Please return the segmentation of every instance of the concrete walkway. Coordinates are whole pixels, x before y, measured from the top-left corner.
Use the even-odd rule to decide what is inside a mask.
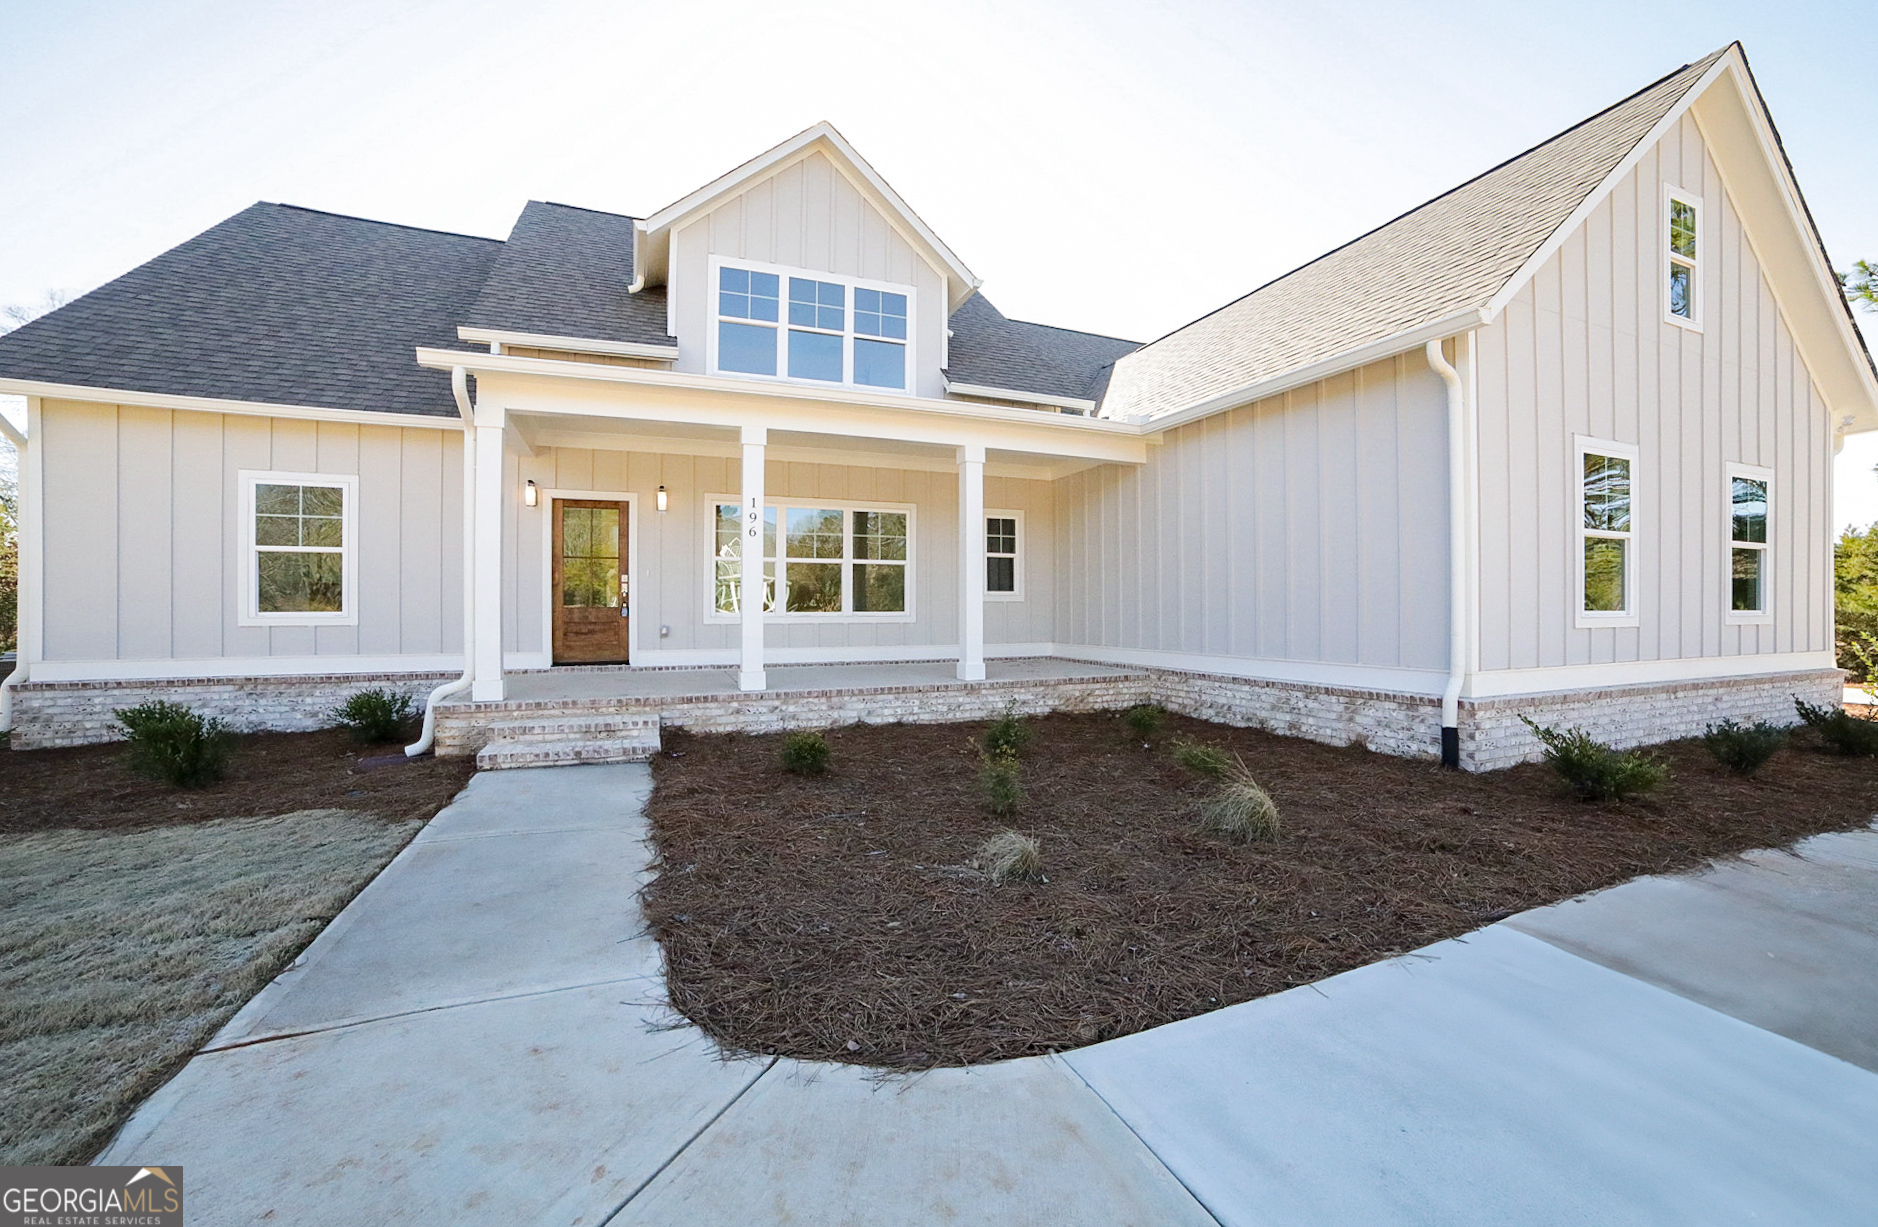
[[[1054,1058],[885,1079],[856,1068],[767,1059],[728,1060],[662,1007],[657,946],[637,926],[649,770],[636,764],[480,774],[307,950],[131,1121],[99,1162],[184,1165],[193,1223],[1072,1224],[1872,1223],[1878,1188],[1878,833],[1809,840],[1801,856],[1761,854],[1690,879],[1646,879],[1304,988]]]

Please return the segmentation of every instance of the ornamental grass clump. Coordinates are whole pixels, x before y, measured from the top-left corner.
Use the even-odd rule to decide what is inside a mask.
[[[990,812],[996,817],[1010,817],[1016,813],[1023,801],[1020,759],[1014,751],[1006,749],[995,752],[981,751],[982,777],[987,796],[987,805]]]
[[[383,688],[374,687],[356,691],[330,713],[334,721],[349,730],[356,741],[363,743],[385,742],[403,739],[409,731],[416,712],[410,695]]]
[[[204,716],[180,704],[156,701],[114,711],[115,716],[124,729],[129,746],[131,767],[178,787],[195,788],[223,779],[230,751],[230,733],[224,720]]]
[[[1178,765],[1196,775],[1209,780],[1223,779],[1231,768],[1232,761],[1225,751],[1215,746],[1182,737],[1172,747],[1172,756]]]
[[[1868,716],[1856,716],[1837,706],[1813,706],[1796,697],[1794,701],[1799,717],[1834,751],[1843,755],[1869,757],[1878,755],[1878,720]]]
[[[1703,736],[1704,745],[1717,761],[1732,772],[1750,777],[1770,758],[1788,743],[1790,736],[1789,729],[1765,721],[1743,726],[1730,718],[1708,727]]]
[[[1200,807],[1201,829],[1238,842],[1277,841],[1282,831],[1280,815],[1276,803],[1258,782],[1242,760],[1235,758],[1230,761],[1216,790]]]
[[[831,751],[823,735],[818,732],[800,731],[790,733],[785,737],[781,755],[782,765],[787,772],[804,776],[819,776],[827,771]]]
[[[1146,704],[1133,707],[1125,712],[1122,719],[1132,733],[1145,742],[1159,734],[1164,726],[1166,713],[1164,709],[1156,705]]]
[[[983,749],[988,754],[994,755],[1005,753],[1015,756],[1020,756],[1031,740],[1034,731],[1026,720],[1016,712],[1015,705],[1011,704],[990,724],[983,738]]]
[[[1664,783],[1668,775],[1666,766],[1653,756],[1633,751],[1618,751],[1578,729],[1556,730],[1538,724],[1522,714],[1520,718],[1541,742],[1544,759],[1581,800],[1612,800],[1650,791]]]
[[[1012,830],[1004,830],[987,839],[975,856],[973,864],[996,885],[1013,881],[1040,882],[1045,881],[1040,846],[1037,840]]]

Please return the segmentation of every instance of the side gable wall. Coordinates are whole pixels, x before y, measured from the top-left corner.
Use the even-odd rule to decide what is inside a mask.
[[[705,337],[711,319],[708,262],[712,255],[841,274],[912,286],[916,301],[914,390],[920,396],[942,396],[941,374],[947,312],[945,281],[822,154],[818,151],[754,185],[674,233],[669,288],[680,356],[675,369],[696,373],[705,372]]]
[[[1057,644],[1067,655],[1090,649],[1104,660],[1439,694],[1447,651],[1446,401],[1444,387],[1417,350],[1171,430],[1142,466],[1100,466],[1057,481],[1058,565]]]
[[[1479,333],[1479,669],[1496,670],[1831,650],[1830,481],[1833,438],[1827,410],[1795,346],[1695,122],[1686,116],[1634,169],[1496,320]],[[1635,499],[1639,626],[1575,629],[1578,572],[1574,441],[1577,434],[1635,444],[1641,449]],[[1772,468],[1771,625],[1729,625],[1727,465],[1731,461]],[[1700,333],[1664,322],[1663,187],[1666,182],[1702,197]]]

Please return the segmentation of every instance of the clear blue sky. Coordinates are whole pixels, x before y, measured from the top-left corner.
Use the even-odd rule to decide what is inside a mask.
[[[0,1],[7,86],[0,104],[0,305],[89,289],[261,198],[425,226],[500,236],[529,197],[643,215],[820,118],[834,122],[985,281],[985,290],[1008,314],[1143,339],[1159,335],[1560,130],[1685,62],[1741,38],[1835,262],[1878,257],[1878,11],[1865,4],[1589,2],[1071,3],[965,0],[942,3],[526,3],[327,0],[317,5],[201,0],[145,3]],[[1861,437],[1840,458],[1838,520],[1878,521],[1878,438]]]

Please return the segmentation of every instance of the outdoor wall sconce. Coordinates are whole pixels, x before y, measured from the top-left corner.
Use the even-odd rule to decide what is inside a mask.
[[[539,494],[536,482],[528,479],[525,483],[524,496],[525,506],[532,507],[538,506]]]
[[[666,487],[662,485],[657,489],[656,496],[656,508],[658,512],[663,513],[668,510],[668,497]]]

